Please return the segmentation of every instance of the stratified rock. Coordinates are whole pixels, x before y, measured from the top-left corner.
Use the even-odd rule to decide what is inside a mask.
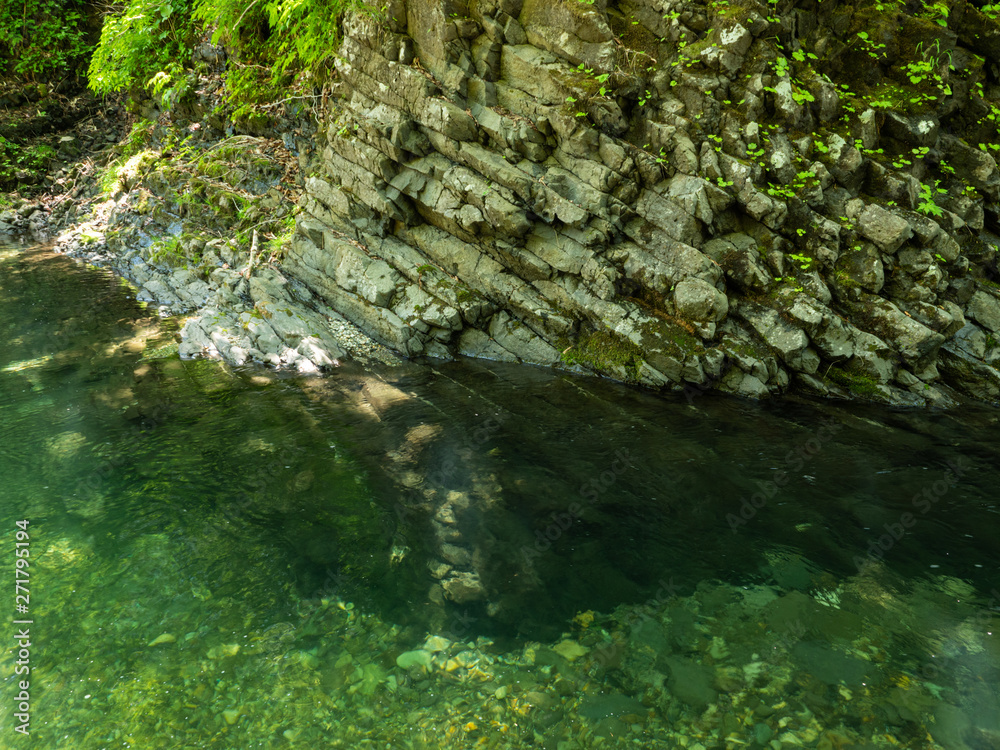
[[[827,65],[829,14],[789,23],[790,50],[768,48],[766,71],[756,50],[775,22],[710,4],[696,13],[649,0],[630,0],[622,7],[568,0],[489,0],[461,8],[432,0],[408,0],[388,9],[389,32],[362,15],[348,15],[335,64],[342,83],[311,157],[299,154],[305,174],[297,232],[278,270],[199,239],[210,274],[193,267],[165,268],[137,249],[141,222],[127,196],[112,216],[128,218],[135,233],[126,267],[145,298],[178,310],[203,309],[184,328],[184,355],[216,353],[238,363],[254,359],[307,372],[335,366],[344,350],[330,334],[331,320],[344,318],[373,340],[407,356],[470,356],[580,369],[656,388],[710,387],[755,398],[781,392],[794,382],[820,394],[865,389],[892,403],[945,403],[928,385],[942,374],[964,392],[989,397],[997,350],[985,336],[1000,332],[1000,298],[987,282],[995,277],[996,241],[983,229],[996,213],[1000,174],[984,135],[980,105],[993,95],[968,97],[989,67],[972,65],[933,112],[907,114],[847,96],[843,70]],[[440,554],[443,595],[454,600],[483,598],[476,580],[468,577],[467,549],[455,543]],[[1000,48],[969,30],[974,8],[954,14],[957,39],[948,49],[960,61],[983,55],[1000,65]],[[880,62],[856,48],[844,58],[872,88],[899,72],[894,50]],[[183,223],[164,205],[154,220],[178,237]],[[910,30],[931,25],[908,7],[897,12]],[[40,210],[36,205],[0,220],[15,228]],[[157,172],[150,187],[168,195],[171,178]],[[106,232],[77,242],[111,243]],[[959,121],[968,137],[948,134]],[[846,128],[829,129],[847,115]]]

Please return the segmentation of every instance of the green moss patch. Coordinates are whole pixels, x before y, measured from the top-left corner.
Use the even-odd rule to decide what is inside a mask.
[[[619,368],[624,368],[632,379],[638,380],[639,372],[644,360],[641,349],[630,340],[612,331],[600,330],[580,337],[576,344],[565,350],[561,356],[563,362],[570,365],[580,365],[596,371],[617,376]]]
[[[825,375],[829,380],[844,388],[854,395],[874,400],[882,400],[881,384],[870,376],[854,370],[849,366],[845,368],[831,366]]]

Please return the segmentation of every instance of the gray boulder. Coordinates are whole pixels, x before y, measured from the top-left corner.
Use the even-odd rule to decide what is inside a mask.
[[[889,253],[893,253],[908,239],[912,236],[912,230],[908,222],[877,205],[868,205],[862,210],[857,219],[857,228],[862,235],[872,241],[882,250]]]
[[[966,307],[969,315],[988,329],[995,332],[1000,332],[1000,301],[992,294],[982,291],[976,291]]]

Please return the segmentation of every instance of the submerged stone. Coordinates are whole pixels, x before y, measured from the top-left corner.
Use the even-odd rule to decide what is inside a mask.
[[[630,714],[645,714],[646,708],[639,699],[617,693],[603,695],[589,696],[581,703],[579,711],[580,715],[593,721],[614,717],[618,717]]]
[[[703,710],[716,701],[718,696],[713,686],[714,673],[711,668],[681,656],[671,656],[665,660],[670,672],[668,683],[671,693],[684,702],[699,710]]]
[[[571,640],[566,640],[552,647],[552,650],[569,661],[571,662],[587,654],[590,650]]]
[[[396,665],[404,670],[408,670],[414,667],[421,667],[425,670],[431,669],[432,663],[432,656],[430,652],[422,650],[414,650],[405,652],[396,657]]]
[[[804,641],[796,644],[791,652],[802,669],[817,679],[829,685],[837,685],[842,682],[851,687],[861,687],[869,677],[870,665],[854,657],[839,651],[829,644],[825,643]]]

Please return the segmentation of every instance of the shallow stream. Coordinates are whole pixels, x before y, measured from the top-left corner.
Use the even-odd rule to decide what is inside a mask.
[[[951,412],[920,412],[794,399],[755,404],[693,391],[664,397],[553,371],[472,361],[416,363],[378,371],[347,364],[326,377],[305,379],[176,357],[176,324],[144,309],[114,277],[38,248],[0,247],[0,567],[9,582],[4,618],[30,618],[30,739],[17,737],[18,649],[11,635],[1,656],[0,746],[46,748],[627,748],[1000,748],[1000,410],[973,405]],[[30,605],[18,615],[14,595],[16,522],[28,520]]]

